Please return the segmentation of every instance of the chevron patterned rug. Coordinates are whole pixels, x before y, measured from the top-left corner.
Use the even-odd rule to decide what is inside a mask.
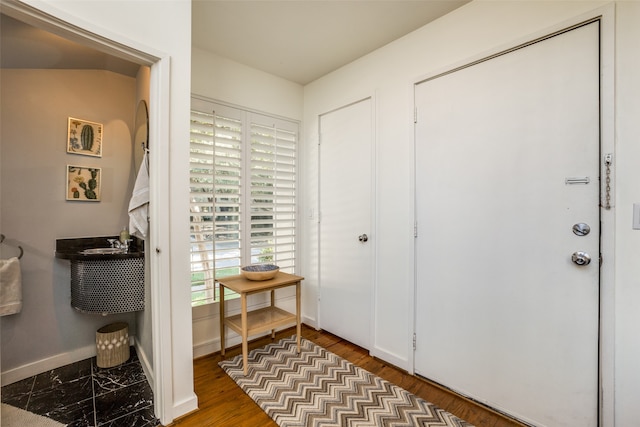
[[[244,376],[241,354],[231,359],[218,362],[223,370],[281,427],[412,427],[416,426],[427,427],[474,427],[465,421],[343,359],[306,339],[301,340],[301,352],[297,355],[295,335],[251,351],[248,355],[249,368],[248,375]]]

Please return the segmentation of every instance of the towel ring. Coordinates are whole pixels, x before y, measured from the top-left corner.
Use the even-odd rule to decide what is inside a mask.
[[[20,250],[20,254],[18,255],[18,259],[21,259],[24,253],[22,246],[18,245],[18,249]],[[0,243],[3,243],[5,239],[5,235],[4,234],[0,234]]]

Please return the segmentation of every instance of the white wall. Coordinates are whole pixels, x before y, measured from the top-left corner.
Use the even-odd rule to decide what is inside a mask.
[[[175,418],[197,408],[197,398],[193,391],[193,383],[190,293],[185,281],[189,276],[189,233],[188,216],[184,214],[188,208],[188,185],[189,165],[188,156],[191,49],[191,0],[152,0],[146,1],[126,0],[115,3],[109,0],[82,1],[70,0],[24,0],[23,3],[55,18],[74,25],[83,30],[92,32],[98,36],[98,44],[103,45],[103,39],[139,50],[145,57],[154,56],[157,60],[151,65],[150,112],[151,138],[155,144],[152,154],[151,202],[152,222],[151,250],[154,254],[152,276],[155,301],[161,302],[162,312],[154,315],[154,348],[163,348],[153,354],[157,385],[161,375],[161,385],[154,390],[162,422],[169,423]],[[81,34],[81,39],[86,40],[86,34]]]
[[[70,306],[70,261],[54,258],[56,239],[115,235],[128,223],[127,208],[132,186],[130,178],[132,158],[131,139],[135,106],[135,79],[106,71],[46,70],[4,70],[1,75],[2,96],[1,100],[2,200],[2,231],[11,241],[11,246],[2,244],[3,256],[16,255],[15,244],[25,248],[21,264],[23,279],[23,308],[21,313],[2,318],[2,384],[13,382],[58,366],[95,356],[95,330],[114,321],[128,322],[130,335],[136,336],[136,324],[134,314],[102,316],[82,314]],[[91,157],[66,153],[67,117],[74,117],[104,124],[103,157]],[[66,201],[66,165],[93,166],[102,168],[102,195],[100,202],[80,202]]]
[[[192,91],[194,95],[248,109],[276,115],[295,120],[300,120],[302,116],[303,90],[300,85],[252,68],[194,47],[192,53]],[[193,334],[194,356],[197,357],[220,350],[219,319],[219,309],[218,303],[193,308]],[[295,292],[290,287],[276,292],[277,305],[287,310],[295,311]],[[250,309],[261,307],[267,302],[265,294],[250,296],[248,302]],[[239,300],[231,300],[226,303],[227,315],[239,313]],[[238,344],[241,340],[233,331],[229,331],[227,346]],[[303,282],[303,288],[307,285]]]
[[[295,120],[301,120],[303,108],[303,89],[301,85],[241,64],[193,46],[192,51],[192,68],[191,89],[193,94],[228,103],[245,108],[272,114]]]
[[[615,197],[616,213],[615,250],[615,314],[615,417],[617,426],[629,426],[637,424],[640,417],[640,409],[638,405],[640,398],[640,368],[637,362],[640,358],[640,230],[631,230],[633,203],[640,203],[640,102],[640,6],[640,2],[622,1],[617,3],[616,60],[616,140]]]
[[[317,131],[318,115],[368,95],[375,95],[377,115],[377,261],[375,303],[375,330],[372,354],[412,371],[412,357],[410,333],[413,329],[413,202],[413,98],[412,85],[423,77],[513,45],[545,30],[587,13],[611,2],[553,1],[479,1],[471,3],[428,25],[304,87],[305,158],[302,166],[304,185],[303,212],[317,208]],[[607,299],[615,297],[615,315],[612,307],[606,307],[607,325],[604,354],[615,354],[615,413],[608,407],[605,412],[606,425],[621,425],[634,425],[638,418],[637,402],[640,397],[640,370],[636,363],[640,358],[640,263],[636,260],[640,250],[640,231],[631,230],[632,203],[640,201],[639,107],[640,37],[640,3],[621,1],[616,4],[616,100],[615,229],[615,235],[608,241],[615,242],[615,281],[606,284],[615,288],[602,290]],[[304,270],[308,294],[317,284],[316,248],[317,244],[315,220],[305,220]],[[311,318],[316,316],[315,302],[309,295],[303,300],[304,314]],[[612,401],[614,393],[606,384],[605,401]]]

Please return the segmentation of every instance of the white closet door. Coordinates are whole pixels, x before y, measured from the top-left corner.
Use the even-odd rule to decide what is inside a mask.
[[[320,288],[319,321],[320,327],[365,348],[370,348],[372,295],[373,291],[373,250],[372,219],[373,215],[372,170],[373,131],[372,100],[369,98],[320,116]]]

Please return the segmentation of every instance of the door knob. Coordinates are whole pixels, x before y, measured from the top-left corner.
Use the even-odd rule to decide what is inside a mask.
[[[591,262],[591,258],[588,253],[580,251],[579,251],[572,253],[572,261],[577,265],[582,266],[587,265]]]
[[[368,236],[365,234],[363,234],[359,236],[358,239],[360,242],[364,242],[363,243],[368,241]]]

